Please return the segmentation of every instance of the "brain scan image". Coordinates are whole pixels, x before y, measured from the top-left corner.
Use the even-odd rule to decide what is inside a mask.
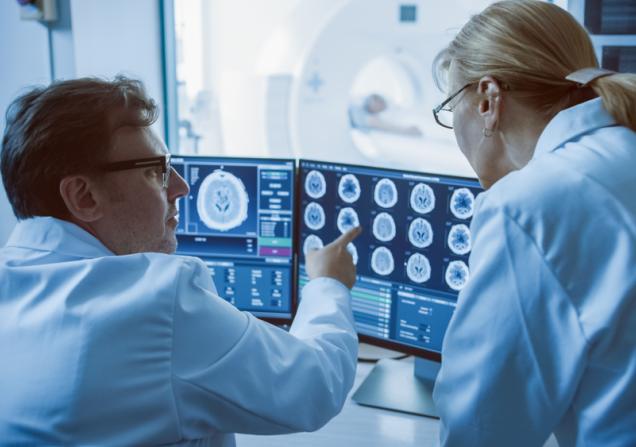
[[[224,231],[240,226],[248,217],[248,209],[249,197],[243,182],[236,176],[226,171],[217,170],[205,177],[200,186],[197,202],[197,211],[200,219],[209,229]]]
[[[458,255],[464,255],[470,252],[471,248],[471,237],[470,230],[468,226],[463,224],[458,224],[452,226],[449,232],[448,237],[448,245],[452,252]]]
[[[308,195],[312,198],[316,199],[320,198],[325,195],[326,191],[326,182],[324,177],[322,173],[315,170],[311,170],[307,175],[305,181],[305,190]]]
[[[393,207],[397,203],[398,197],[397,189],[394,182],[391,180],[386,178],[382,178],[376,185],[374,191],[374,199],[377,205],[384,208],[388,208]]]
[[[395,237],[396,233],[396,227],[395,222],[392,216],[386,212],[382,212],[377,215],[374,219],[373,224],[373,233],[376,239],[385,242],[391,241]]]
[[[353,264],[356,265],[357,265],[358,261],[358,253],[356,248],[354,244],[352,243],[348,243],[346,247],[347,251],[351,254],[353,260]]]
[[[311,251],[319,249],[324,246],[323,242],[321,238],[315,235],[311,234],[305,240],[303,244],[303,252],[305,256]]]
[[[454,191],[451,197],[450,204],[450,210],[454,216],[460,219],[469,219],[473,214],[474,202],[475,198],[472,192],[467,188],[459,188]]]
[[[351,207],[347,207],[340,210],[337,217],[337,226],[341,233],[344,233],[355,227],[359,226],[359,220],[357,212]]]
[[[406,272],[409,279],[414,282],[420,284],[425,282],[429,280],[431,275],[431,268],[430,263],[426,256],[416,253],[410,256],[407,262],[406,268]]]
[[[351,174],[346,174],[340,179],[338,187],[338,193],[340,197],[344,202],[348,203],[352,203],[358,200],[360,196],[361,190],[359,181],[355,175]]]
[[[445,279],[448,286],[452,289],[456,291],[460,291],[464,287],[468,281],[469,277],[469,270],[467,265],[463,261],[457,260],[455,261],[451,261],[448,265],[445,274]]]
[[[322,228],[325,224],[325,214],[323,209],[321,205],[315,202],[310,202],[305,209],[304,216],[305,223],[307,227],[313,230],[318,230]]]
[[[433,189],[429,186],[423,183],[418,183],[412,190],[410,196],[410,205],[414,211],[421,214],[425,214],[431,212],[435,206],[435,197]]]
[[[393,272],[394,268],[394,260],[391,252],[388,248],[384,247],[377,247],[373,252],[371,258],[371,266],[374,272],[380,275],[384,276],[388,275]]]
[[[408,232],[408,236],[410,243],[414,246],[418,248],[425,248],[431,245],[433,241],[433,231],[430,223],[426,219],[417,217],[419,218],[414,219],[409,226]]]

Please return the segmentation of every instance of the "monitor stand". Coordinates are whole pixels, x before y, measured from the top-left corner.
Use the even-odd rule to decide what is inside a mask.
[[[415,357],[415,362],[386,359],[380,360],[351,397],[354,401],[362,405],[402,412],[436,418],[439,417],[432,398],[432,393],[435,379],[439,370],[439,363]]]

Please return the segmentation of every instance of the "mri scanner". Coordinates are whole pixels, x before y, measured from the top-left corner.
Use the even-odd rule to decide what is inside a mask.
[[[446,94],[438,90],[433,80],[431,67],[434,57],[449,41],[471,14],[479,12],[489,1],[448,0],[442,3],[420,0],[301,0],[264,42],[255,70],[256,74],[226,73],[222,76],[219,98],[225,147],[240,151],[245,146],[265,148],[262,155],[303,157],[341,162],[376,165],[468,176],[475,175],[456,146],[452,131],[438,126],[434,121],[431,110]],[[372,93],[378,93],[387,98],[391,108],[400,110],[399,116],[410,116],[422,131],[422,136],[406,136],[378,130],[362,130],[352,127],[348,112],[353,101]]]

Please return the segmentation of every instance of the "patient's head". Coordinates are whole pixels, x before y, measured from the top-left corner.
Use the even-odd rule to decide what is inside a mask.
[[[382,95],[373,93],[366,97],[364,103],[364,107],[366,111],[372,114],[380,113],[386,109],[388,105],[386,99]]]

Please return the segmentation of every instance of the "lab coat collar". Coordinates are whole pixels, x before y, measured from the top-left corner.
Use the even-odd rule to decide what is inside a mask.
[[[50,251],[75,258],[92,258],[113,255],[111,251],[107,248],[95,237],[80,227],[70,222],[51,217],[35,217],[20,221],[16,225],[6,245],[8,247],[17,247],[43,251]]]
[[[617,125],[613,117],[607,112],[603,106],[601,98],[595,98],[564,110],[558,113],[548,124],[540,136],[536,146],[533,158],[545,153],[551,152],[562,146],[567,142],[599,128]]]

